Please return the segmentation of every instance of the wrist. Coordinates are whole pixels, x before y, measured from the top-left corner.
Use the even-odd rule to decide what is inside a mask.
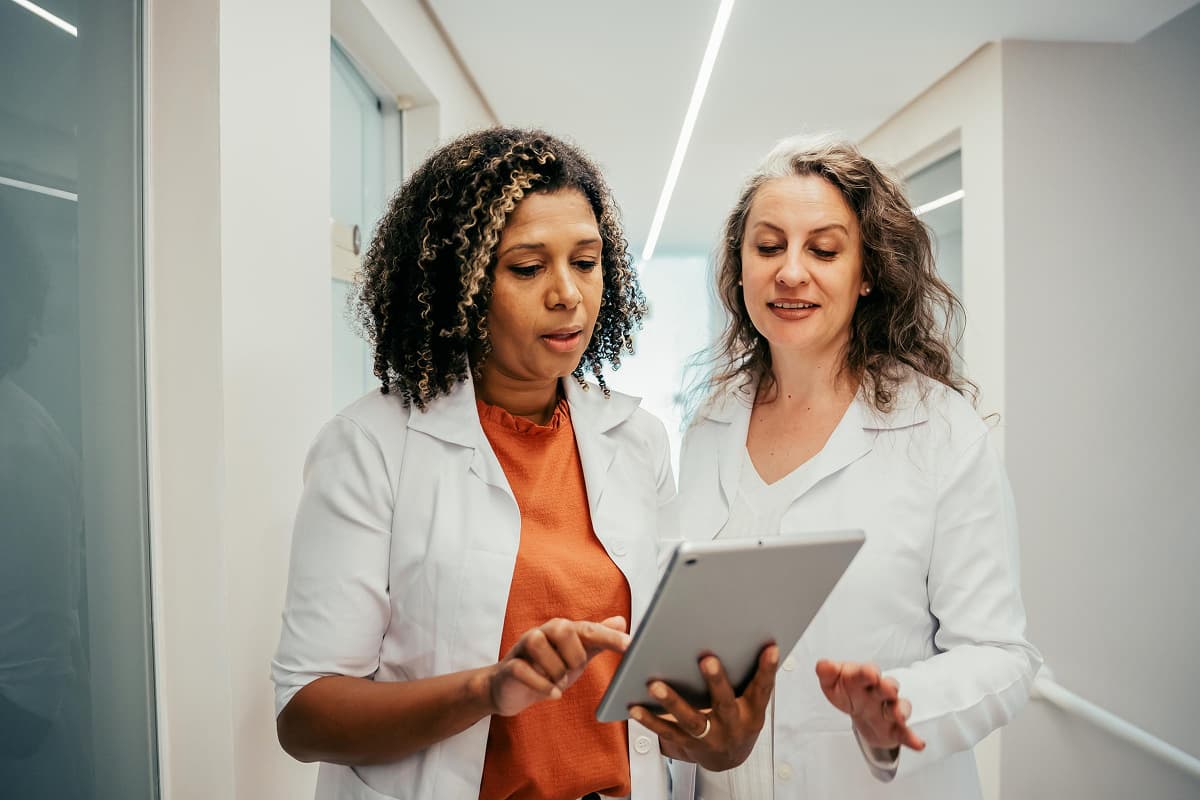
[[[495,715],[498,711],[492,692],[492,681],[495,670],[495,665],[470,671],[467,675],[466,689],[466,703],[478,713],[480,718]]]

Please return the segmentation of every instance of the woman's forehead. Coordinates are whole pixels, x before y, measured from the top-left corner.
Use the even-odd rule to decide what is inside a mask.
[[[858,229],[858,220],[841,191],[826,179],[815,175],[794,175],[768,180],[756,191],[747,215],[745,226],[746,234],[760,227],[806,235],[822,231],[841,232],[852,236]]]

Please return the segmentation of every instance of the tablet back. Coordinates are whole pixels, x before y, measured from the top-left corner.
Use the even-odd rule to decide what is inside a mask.
[[[863,543],[863,532],[855,530],[753,539],[684,542],[677,547],[649,605],[644,618],[597,710],[597,719],[606,722],[627,719],[629,707],[636,704],[657,712],[662,710],[645,689],[651,679],[662,679],[698,709],[710,706],[707,687],[697,664],[704,655],[718,655],[737,693],[741,693],[752,679],[762,648],[773,642],[779,645],[782,659],[791,651]]]

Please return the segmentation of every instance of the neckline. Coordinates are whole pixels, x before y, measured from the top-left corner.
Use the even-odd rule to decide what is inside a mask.
[[[516,416],[501,407],[490,404],[477,397],[476,401],[479,417],[482,423],[492,425],[499,429],[525,436],[538,436],[552,434],[570,425],[570,415],[569,404],[565,396],[560,396],[550,419],[545,426],[523,417]]]

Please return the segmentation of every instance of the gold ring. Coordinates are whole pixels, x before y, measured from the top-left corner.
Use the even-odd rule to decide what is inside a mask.
[[[697,740],[700,740],[704,738],[710,733],[711,727],[711,717],[707,716],[705,718],[705,727],[702,733],[698,734],[691,734],[692,737]]]

